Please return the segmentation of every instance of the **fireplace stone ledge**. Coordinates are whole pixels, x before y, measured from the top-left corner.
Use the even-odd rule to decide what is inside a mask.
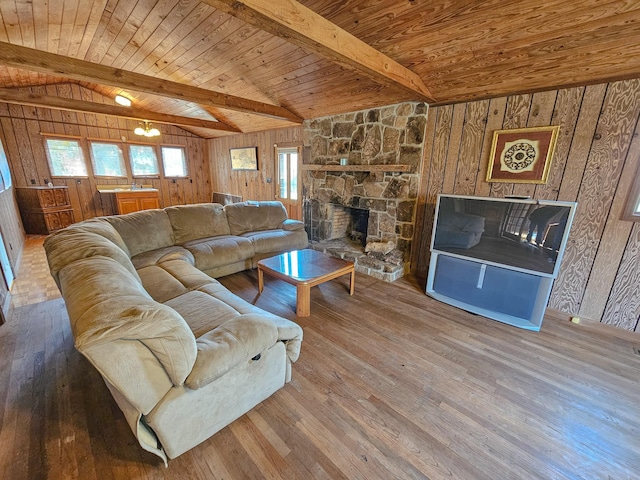
[[[363,249],[360,243],[344,238],[313,243],[309,246],[313,249],[345,260],[354,262],[356,272],[362,273],[387,282],[392,282],[404,276],[409,268],[409,263],[405,263],[400,265],[375,258],[364,253]]]

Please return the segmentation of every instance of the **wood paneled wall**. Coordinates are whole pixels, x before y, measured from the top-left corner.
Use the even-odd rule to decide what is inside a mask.
[[[163,134],[159,137],[148,139],[133,134],[133,129],[138,125],[137,121],[95,114],[72,112],[0,103],[0,133],[3,139],[15,186],[30,186],[34,179],[37,185],[44,185],[44,179],[50,179],[54,185],[68,185],[76,221],[103,215],[115,214],[114,203],[110,195],[102,195],[97,192],[96,184],[131,184],[133,179],[97,179],[91,175],[87,178],[52,178],[46,156],[42,133],[77,136],[81,137],[87,161],[90,166],[87,138],[107,139],[131,142],[178,145],[185,145],[190,177],[183,179],[165,179],[162,175],[158,178],[144,179],[143,183],[152,185],[159,190],[161,206],[210,201],[212,193],[208,165],[207,141],[175,126],[162,124],[154,124]],[[61,84],[28,88],[30,92],[101,103],[111,102],[100,94],[76,84]]]
[[[242,200],[274,200],[276,192],[276,174],[274,154],[274,144],[289,144],[296,143],[302,145],[302,139],[303,131],[302,126],[254,133],[234,135],[209,140],[209,146],[211,169],[212,189],[216,192],[233,194],[242,196]],[[232,170],[229,153],[229,148],[242,148],[245,147],[258,147],[258,171],[238,170]]]
[[[24,245],[24,233],[16,201],[13,186],[8,189],[0,192],[0,232],[2,235],[10,262],[13,268],[14,275],[17,275],[19,265]],[[9,293],[3,278],[0,278],[0,308],[4,308]]]
[[[549,306],[569,315],[577,315],[629,330],[639,331],[640,301],[640,223],[621,220],[623,207],[640,160],[640,79],[492,99],[431,108],[429,113],[419,200],[418,221],[411,266],[418,276],[426,276],[429,260],[429,246],[437,193],[468,194],[482,196],[528,195],[533,198],[578,201],[578,207],[559,277],[555,282]],[[546,185],[496,183],[486,183],[485,177],[494,130],[560,124],[560,134],[548,181]]]

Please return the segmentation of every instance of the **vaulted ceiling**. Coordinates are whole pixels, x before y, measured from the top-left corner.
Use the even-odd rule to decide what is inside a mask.
[[[27,96],[17,88],[69,81],[77,82],[112,99],[119,92],[134,101],[132,109],[107,105],[102,113],[174,123],[207,138],[238,131],[249,132],[300,124],[300,120],[411,100],[441,104],[640,76],[640,2],[633,0],[355,0],[91,0],[0,0],[0,101],[91,111],[92,103],[48,98],[41,88]]]

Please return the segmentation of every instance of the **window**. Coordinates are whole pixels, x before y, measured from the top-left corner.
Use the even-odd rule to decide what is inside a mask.
[[[186,161],[185,149],[184,147],[170,146],[162,146],[161,149],[164,173],[165,177],[187,177],[188,173]]]
[[[298,174],[297,170],[298,162],[298,150],[295,148],[277,148],[279,181],[279,197],[282,199],[298,200]]]
[[[1,139],[0,142],[0,192],[7,189],[12,186],[12,180],[9,168],[9,166],[5,151]]]
[[[159,170],[155,147],[148,145],[129,145],[129,152],[130,160],[133,176],[155,176],[159,175]]]
[[[126,177],[126,171],[123,152],[119,144],[115,143],[91,142],[91,154],[94,173],[97,176]]]
[[[622,218],[625,220],[634,221],[640,221],[640,166],[638,166],[633,183],[629,195]]]
[[[79,140],[71,139],[63,139],[47,138],[45,141],[47,154],[52,176],[83,177],[87,177],[87,170],[85,160]]]

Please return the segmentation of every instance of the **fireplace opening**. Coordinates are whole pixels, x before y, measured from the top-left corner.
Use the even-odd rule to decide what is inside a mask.
[[[386,281],[393,281],[403,276],[404,272],[404,264],[403,255],[392,241],[381,241],[374,231],[368,239],[370,215],[377,215],[366,208],[346,206],[338,203],[322,202],[317,199],[305,199],[304,205],[304,220],[311,244],[311,248],[355,263],[356,271],[367,274]]]
[[[305,210],[305,222],[312,241],[317,241],[321,242],[330,240],[347,239],[359,243],[363,248],[366,244],[369,219],[369,210],[364,208],[354,207],[350,207],[334,203],[326,203],[323,207],[316,201],[314,207]]]
[[[368,222],[369,216],[369,210],[360,208],[350,207],[346,207],[346,209],[350,215],[350,222],[347,231],[347,236],[352,240],[357,241],[364,247],[367,241]]]
[[[331,232],[330,239],[348,238],[359,243],[364,247],[366,243],[368,225],[369,211],[370,210],[356,207],[350,207],[338,204],[330,204],[327,219],[330,223],[331,227]]]

